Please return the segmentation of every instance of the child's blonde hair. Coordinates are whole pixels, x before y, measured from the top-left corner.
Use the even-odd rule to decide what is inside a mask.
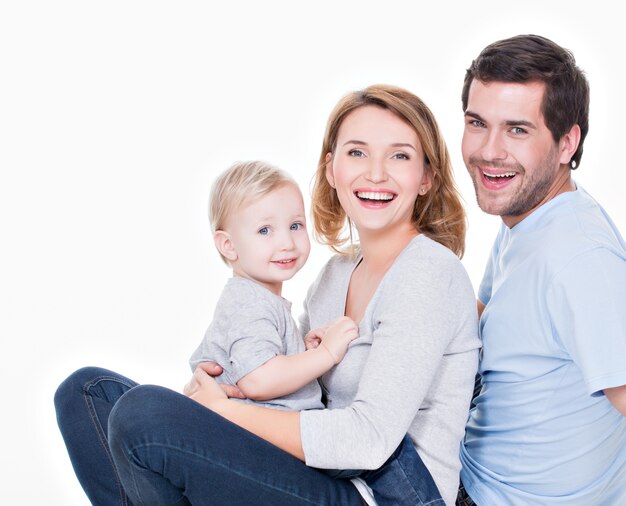
[[[237,162],[220,174],[213,184],[211,190],[209,204],[209,218],[212,232],[223,230],[228,220],[234,213],[245,205],[289,183],[299,189],[297,183],[288,174],[274,166],[261,161],[247,161],[245,162]],[[228,260],[220,253],[225,263],[229,264]]]

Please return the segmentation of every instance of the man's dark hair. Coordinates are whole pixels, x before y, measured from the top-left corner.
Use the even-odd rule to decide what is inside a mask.
[[[572,53],[546,38],[535,35],[519,35],[492,43],[483,50],[466,71],[462,95],[463,110],[466,111],[470,86],[474,79],[486,83],[495,81],[516,83],[537,82],[545,82],[545,91],[541,108],[545,123],[557,143],[575,124],[579,125],[581,132],[580,143],[570,162],[572,170],[579,166],[583,150],[583,144],[589,128],[589,84],[583,72],[577,65]]]

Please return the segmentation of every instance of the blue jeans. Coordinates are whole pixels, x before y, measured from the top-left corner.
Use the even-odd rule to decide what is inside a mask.
[[[409,506],[413,505],[436,506],[445,506],[438,489],[428,470],[417,453],[410,438],[407,434],[401,443],[388,460],[378,470],[325,470],[326,473],[335,478],[347,478],[360,477],[369,485],[379,506]]]
[[[166,388],[149,385],[142,386],[113,372],[96,368],[83,368],[74,373],[58,387],[55,397],[58,423],[77,477],[91,502],[96,505],[202,505],[206,504],[229,505],[233,504],[278,505],[362,505],[362,499],[348,479],[337,479],[310,467],[262,439],[235,425],[190,399]]]

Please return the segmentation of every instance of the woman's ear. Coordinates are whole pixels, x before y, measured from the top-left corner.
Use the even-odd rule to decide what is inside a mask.
[[[325,161],[326,172],[325,170],[326,179],[332,188],[335,188],[335,184],[332,165],[332,153],[330,152],[326,154]]]
[[[432,188],[432,184],[433,174],[431,169],[429,165],[425,165],[425,168],[421,183],[419,190],[419,195],[425,195]]]
[[[228,261],[233,262],[237,260],[238,256],[233,243],[230,236],[227,232],[222,230],[219,230],[214,233],[214,241],[215,245],[218,250]]]

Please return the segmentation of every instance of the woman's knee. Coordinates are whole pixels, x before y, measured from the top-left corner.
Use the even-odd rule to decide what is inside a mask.
[[[128,464],[127,460],[133,460],[136,453],[151,447],[159,447],[169,440],[170,435],[177,435],[178,427],[173,425],[173,421],[184,417],[184,411],[179,402],[189,400],[180,394],[163,387],[152,385],[140,385],[133,388],[120,397],[111,411],[108,420],[108,432],[109,446],[117,466],[123,468]]]
[[[152,385],[139,385],[129,390],[118,399],[110,414],[108,422],[109,430],[109,436],[112,441],[121,437],[131,436],[140,433],[150,433],[152,427],[158,427],[167,413],[172,411],[173,407],[168,400],[171,391],[163,387]]]
[[[110,372],[103,369],[95,367],[84,367],[77,370],[71,374],[58,386],[54,396],[54,402],[57,413],[63,412],[68,406],[73,404],[76,398],[83,398],[85,385],[91,383],[96,378]]]

